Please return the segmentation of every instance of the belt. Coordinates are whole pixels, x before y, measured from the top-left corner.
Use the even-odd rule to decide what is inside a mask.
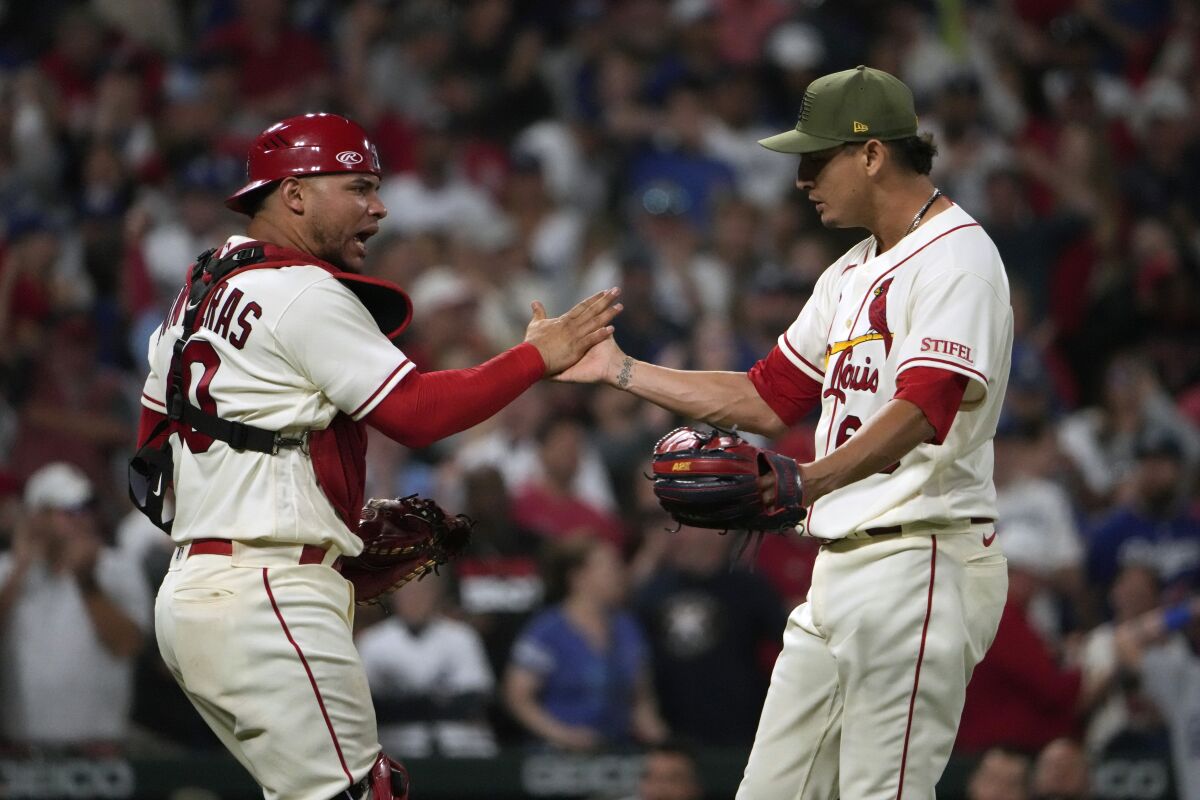
[[[191,541],[188,553],[188,557],[195,555],[214,555],[233,556],[233,542],[229,540],[213,538],[199,538]],[[297,563],[302,565],[323,563],[327,552],[324,548],[310,544],[304,544]]]
[[[890,526],[867,529],[857,533],[868,537],[872,537],[899,534],[903,532],[903,525]],[[973,517],[969,519],[970,524],[985,524],[995,522],[990,518],[983,518]]]

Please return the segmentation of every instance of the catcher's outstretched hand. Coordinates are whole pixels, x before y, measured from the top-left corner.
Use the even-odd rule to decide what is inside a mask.
[[[611,337],[613,329],[609,323],[623,308],[621,304],[615,302],[620,290],[615,287],[595,294],[578,303],[566,313],[558,317],[548,318],[543,304],[539,301],[532,302],[532,317],[527,329],[525,340],[537,348],[545,363],[547,376],[555,376],[577,362],[595,345]]]

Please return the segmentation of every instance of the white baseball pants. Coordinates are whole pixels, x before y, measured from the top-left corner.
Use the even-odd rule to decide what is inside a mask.
[[[352,639],[353,595],[351,586],[334,570],[322,564],[298,564],[299,545],[253,547],[235,542],[233,555],[187,555],[187,545],[178,549],[156,599],[156,633],[162,657],[193,704],[220,739],[262,787],[266,800],[328,800],[366,774],[380,751],[374,711],[364,671]]]
[[[749,761],[737,795],[738,800],[929,800],[951,754],[971,672],[992,644],[1007,594],[1007,562],[995,540],[993,524],[962,524],[947,529],[905,525],[904,533],[884,537],[843,540],[823,546],[816,560],[809,597],[790,616]]]

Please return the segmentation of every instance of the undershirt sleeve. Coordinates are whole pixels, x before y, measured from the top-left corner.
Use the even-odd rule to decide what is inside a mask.
[[[755,364],[748,372],[748,376],[762,398],[784,423],[790,426],[802,419],[818,403],[822,384],[806,371],[796,365],[784,353],[777,344],[766,357]]]
[[[897,375],[897,388],[894,398],[907,400],[918,407],[935,430],[935,434],[928,442],[938,445],[943,444],[961,404],[969,381],[966,375],[946,369],[926,366],[914,366]]]
[[[406,446],[420,449],[448,436],[469,428],[489,418],[543,377],[546,365],[534,345],[523,343],[475,367],[426,373],[412,372],[381,399],[364,418],[366,422],[394,440]]]

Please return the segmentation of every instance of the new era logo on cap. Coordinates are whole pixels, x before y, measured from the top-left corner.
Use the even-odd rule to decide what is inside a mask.
[[[859,121],[855,120],[852,125],[852,129],[853,133],[857,134],[861,133],[865,133],[869,131],[869,126],[866,124]]]

